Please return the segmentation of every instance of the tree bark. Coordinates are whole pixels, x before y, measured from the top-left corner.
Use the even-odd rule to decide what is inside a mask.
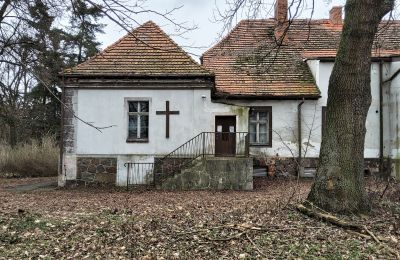
[[[365,195],[363,174],[364,162],[364,143],[366,130],[365,126],[367,114],[371,103],[370,71],[371,67],[371,53],[373,42],[378,26],[384,15],[391,11],[394,5],[394,0],[347,0],[345,7],[345,18],[340,42],[333,70],[329,82],[326,124],[323,135],[319,160],[319,165],[314,183],[308,196],[308,200],[327,211],[345,213],[365,211],[370,208]]]
[[[15,122],[11,122],[9,125],[9,143],[12,148],[14,148],[16,146],[17,142],[17,128]]]

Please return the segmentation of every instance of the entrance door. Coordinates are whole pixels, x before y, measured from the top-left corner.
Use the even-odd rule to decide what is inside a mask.
[[[234,156],[236,151],[235,152],[236,142],[236,116],[215,116],[215,156]]]

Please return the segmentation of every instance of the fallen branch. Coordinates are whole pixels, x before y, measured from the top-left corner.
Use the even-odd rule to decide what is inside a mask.
[[[306,215],[312,217],[323,220],[330,223],[340,227],[347,228],[345,229],[363,230],[363,226],[358,224],[348,222],[340,219],[330,214],[325,212],[321,212],[321,211],[316,209],[307,207],[302,204],[298,204],[300,205],[297,205],[297,210]]]
[[[369,235],[379,244],[381,244],[380,240],[365,226],[363,226],[363,230],[365,230],[365,232]]]
[[[239,233],[233,236],[225,238],[212,238],[206,237],[204,238],[210,241],[217,241],[219,242],[228,241],[239,238],[243,235],[247,233],[246,232],[243,232]]]
[[[245,232],[246,237],[253,246],[257,251],[260,255],[266,258],[268,258],[268,257],[265,253],[264,254],[261,250],[250,237],[247,232],[246,234]]]
[[[365,234],[352,230],[346,230],[347,233],[357,236],[359,236],[365,239],[372,239],[371,236]]]
[[[181,235],[188,235],[192,234],[197,233],[207,232],[211,230],[227,228],[233,228],[236,226],[233,224],[228,224],[230,225],[218,226],[207,228],[196,230],[185,232],[179,232],[176,234]]]
[[[345,229],[348,231],[353,232],[358,235],[365,237],[367,236],[371,238],[378,244],[384,247],[393,254],[395,255],[398,260],[400,260],[400,256],[398,252],[394,250],[387,245],[382,243],[365,225],[362,225],[345,221],[338,218],[330,214],[325,211],[322,211],[318,209],[311,204],[309,205],[312,207],[307,207],[302,204],[297,205],[297,210],[306,215],[315,218],[320,219],[324,221]],[[361,232],[365,231],[368,235],[361,233]]]
[[[390,178],[389,180],[388,178],[387,183],[384,190],[383,191],[380,197],[380,199],[384,199],[383,198],[390,185]]]
[[[181,235],[188,235],[198,233],[208,232],[212,230],[224,229],[224,228],[236,230],[243,232],[246,230],[254,231],[269,232],[278,232],[294,230],[303,229],[321,229],[324,227],[317,227],[301,226],[297,227],[279,228],[280,227],[274,228],[264,228],[261,226],[253,226],[246,224],[239,224],[241,225],[233,224],[228,224],[228,225],[205,228],[197,230],[194,230],[186,232],[178,232],[174,234]]]

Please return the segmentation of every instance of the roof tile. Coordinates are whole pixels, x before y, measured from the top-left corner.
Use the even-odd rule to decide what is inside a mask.
[[[75,67],[65,70],[63,74],[67,76],[81,75],[88,76],[107,76],[118,75],[141,76],[207,76],[212,74],[195,61],[152,21],[148,21],[123,37],[113,44],[95,56]]]
[[[205,67],[216,74],[216,95],[279,97],[318,97],[320,93],[308,66],[304,59],[308,59],[328,57],[335,57],[341,34],[342,25],[333,25],[326,19],[312,21],[299,19],[293,21],[286,35],[286,39],[282,45],[277,45],[274,33],[276,25],[274,19],[264,19],[260,20],[243,20],[223,39],[213,47],[203,54],[202,60]],[[382,22],[375,41],[372,56],[377,57],[385,57],[395,55],[400,55],[400,22]]]

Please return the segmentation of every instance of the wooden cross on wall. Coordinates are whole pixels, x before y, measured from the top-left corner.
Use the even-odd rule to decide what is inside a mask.
[[[166,117],[166,138],[169,138],[169,116],[172,115],[178,115],[179,113],[179,111],[170,111],[169,105],[169,101],[166,101],[166,110],[164,111],[156,111],[156,115],[165,115]]]

